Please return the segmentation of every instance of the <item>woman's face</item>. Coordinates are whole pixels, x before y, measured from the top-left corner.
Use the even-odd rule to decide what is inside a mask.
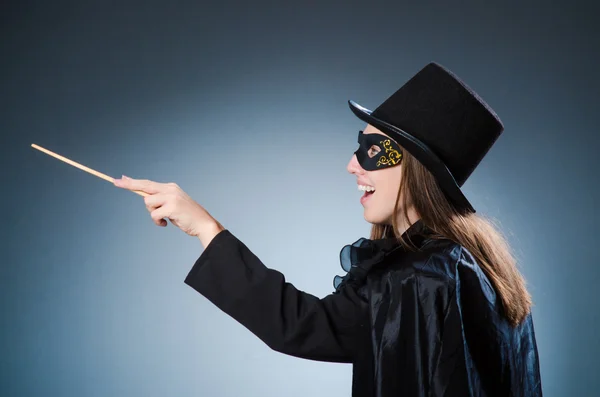
[[[356,176],[358,185],[364,185],[374,187],[375,191],[365,197],[363,195],[364,191],[360,190],[361,196],[361,203],[364,208],[364,217],[367,222],[374,224],[391,224],[392,220],[394,207],[401,180],[401,172],[402,162],[394,166],[372,171],[364,170],[359,163],[354,153],[347,167],[348,172]],[[391,139],[388,135],[368,124],[362,134],[370,134],[374,133],[381,134]],[[378,146],[372,146],[369,151],[369,156],[371,157],[384,149]]]

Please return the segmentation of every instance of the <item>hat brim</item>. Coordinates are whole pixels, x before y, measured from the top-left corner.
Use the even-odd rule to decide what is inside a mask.
[[[372,111],[349,99],[348,103],[351,110],[361,120],[387,134],[395,140],[428,169],[436,178],[441,188],[455,205],[462,209],[475,213],[475,210],[462,191],[451,172],[440,158],[424,143],[405,131],[386,122],[378,118],[372,116]]]

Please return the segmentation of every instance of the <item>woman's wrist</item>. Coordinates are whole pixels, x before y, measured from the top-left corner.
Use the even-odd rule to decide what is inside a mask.
[[[215,220],[209,224],[201,229],[201,232],[197,236],[205,250],[212,240],[217,234],[226,229],[217,221]]]

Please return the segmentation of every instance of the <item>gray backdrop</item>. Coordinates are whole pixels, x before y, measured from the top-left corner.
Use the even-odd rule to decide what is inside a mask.
[[[357,131],[364,125],[347,109],[348,98],[374,108],[428,62],[438,61],[462,77],[492,105],[506,125],[503,135],[464,187],[478,211],[499,219],[517,254],[535,301],[534,313],[545,396],[592,396],[598,391],[599,315],[597,292],[600,272],[596,259],[598,180],[598,55],[600,36],[596,21],[598,7],[582,2],[531,3],[465,2],[448,5],[411,2],[351,2],[294,6],[277,2],[113,2],[4,1],[1,11],[1,196],[5,227],[1,229],[0,321],[0,396],[349,396],[351,388],[351,366],[302,360],[276,353],[182,282],[202,250],[201,244],[172,225],[162,229],[153,224],[141,198],[31,148],[32,142],[107,174],[176,182],[242,241],[268,266],[282,271],[294,286],[321,297],[333,291],[333,275],[342,274],[338,255],[342,246],[370,233],[364,218],[355,179],[344,169],[357,145]]]

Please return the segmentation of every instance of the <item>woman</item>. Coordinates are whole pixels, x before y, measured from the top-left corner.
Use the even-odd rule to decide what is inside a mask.
[[[366,190],[362,200],[365,220],[373,224],[370,239],[363,238],[342,248],[340,256],[345,275],[334,279],[335,292],[321,299],[293,287],[280,272],[268,268],[241,242],[176,185],[124,178],[114,183],[118,186],[151,194],[143,199],[156,224],[166,227],[166,217],[188,234],[199,238],[205,248],[184,281],[255,334],[272,349],[293,356],[321,361],[353,363],[353,396],[542,396],[535,334],[530,311],[531,299],[506,243],[490,223],[478,215],[460,189],[504,129],[497,115],[478,95],[451,72],[435,62],[424,67],[373,112],[349,101],[351,111],[368,125],[359,134],[359,146],[346,169],[357,177],[358,188]]]

